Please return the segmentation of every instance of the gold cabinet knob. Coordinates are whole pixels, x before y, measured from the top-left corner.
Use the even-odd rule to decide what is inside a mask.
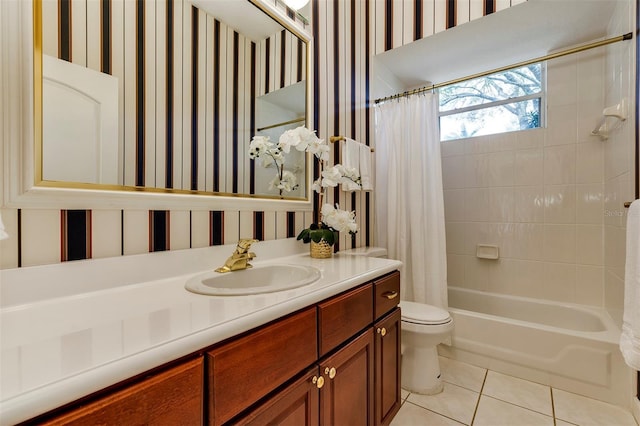
[[[322,388],[325,382],[324,377],[320,376],[321,377],[314,376],[312,379],[312,383],[316,385],[318,389]]]
[[[382,327],[384,328],[377,328],[377,330],[376,330],[379,335],[380,333],[383,338],[385,336],[387,332],[386,328]]]
[[[336,371],[335,367],[330,367],[332,368],[326,367],[325,370],[325,374],[329,376],[330,379],[333,379],[336,375]]]

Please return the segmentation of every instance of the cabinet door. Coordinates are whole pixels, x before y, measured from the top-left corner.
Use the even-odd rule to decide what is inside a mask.
[[[270,324],[210,351],[207,355],[208,367],[208,390],[209,424],[214,425],[221,425],[233,418],[316,362],[317,358],[317,333],[316,310],[312,307]]]
[[[275,393],[271,398],[254,410],[239,419],[234,420],[230,423],[236,425],[259,426],[267,425],[278,426],[317,426],[319,422],[319,392],[323,382],[318,383],[319,370],[316,366],[290,385]]]
[[[401,316],[400,309],[396,308],[392,313],[377,322],[374,327],[376,331],[375,338],[375,425],[388,425],[400,408],[401,402],[400,377],[401,359]]]
[[[63,425],[188,425],[201,425],[203,421],[203,361],[201,357],[157,374],[88,404],[80,406],[72,411],[40,424]]]
[[[364,426],[373,424],[374,358],[374,334],[373,329],[369,328],[337,352],[320,363],[320,372],[324,378],[324,384],[320,393],[320,424],[325,425],[355,425]]]

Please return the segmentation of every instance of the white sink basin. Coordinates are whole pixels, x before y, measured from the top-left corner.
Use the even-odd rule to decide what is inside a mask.
[[[322,273],[316,268],[311,266],[284,264],[268,264],[243,270],[223,273],[211,271],[197,275],[189,279],[185,285],[186,289],[192,292],[207,295],[227,296],[248,295],[274,292],[291,289],[310,284],[318,280]]]

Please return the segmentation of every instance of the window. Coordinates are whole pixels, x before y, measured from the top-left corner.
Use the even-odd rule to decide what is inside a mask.
[[[439,88],[440,133],[442,141],[541,127],[545,96],[543,80],[544,67],[541,62],[482,77],[468,80]]]

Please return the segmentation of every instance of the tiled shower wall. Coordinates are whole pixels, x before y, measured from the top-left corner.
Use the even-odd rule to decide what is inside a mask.
[[[444,142],[442,146],[448,261],[448,284],[486,291],[601,306],[604,302],[604,256],[603,243],[604,211],[604,166],[605,142],[590,134],[600,119],[604,102],[605,56],[603,47],[554,60],[547,64],[547,127],[504,134]],[[500,256],[498,260],[479,259],[475,256],[477,244],[493,244],[499,246]]]
[[[616,128],[604,145],[604,263],[605,267],[604,282],[604,305],[614,320],[621,326],[624,300],[624,275],[626,235],[626,209],[622,208],[625,201],[632,201],[635,197],[634,172],[635,168],[634,159],[636,155],[633,145],[634,136],[633,111],[635,111],[634,80],[633,68],[635,63],[634,50],[635,41],[620,43],[608,46],[606,58],[605,100],[606,106],[615,105],[625,96],[629,102],[630,121]],[[617,1],[617,7],[609,26],[609,34],[620,34],[628,32],[633,26],[633,1]]]
[[[626,212],[622,203],[633,199],[634,142],[633,45],[629,41],[549,61],[547,77],[547,128],[530,130],[442,143],[448,261],[448,283],[452,285],[487,291],[605,307],[616,321],[621,322],[623,294]],[[608,123],[616,126],[607,141],[589,134],[602,119],[602,108],[619,103],[623,97],[627,99],[630,117],[625,123],[609,119]],[[632,2],[619,2],[609,29],[610,36],[626,33],[632,28]],[[479,259],[475,256],[477,244],[494,244],[500,247],[500,260]]]

